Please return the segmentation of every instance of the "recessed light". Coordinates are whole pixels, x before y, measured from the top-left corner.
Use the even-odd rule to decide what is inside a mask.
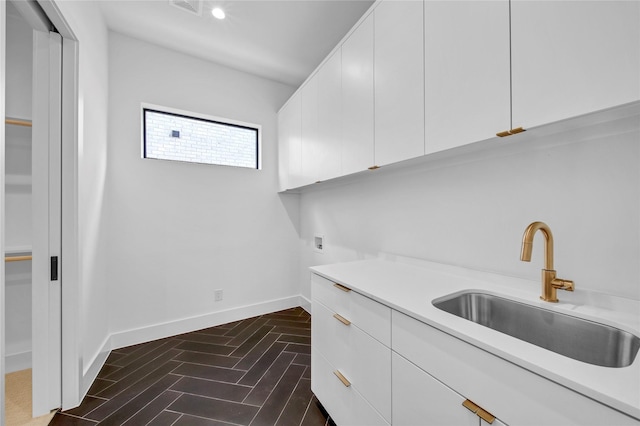
[[[220,8],[217,7],[211,10],[213,11],[211,12],[214,17],[221,20],[225,18],[225,12]]]

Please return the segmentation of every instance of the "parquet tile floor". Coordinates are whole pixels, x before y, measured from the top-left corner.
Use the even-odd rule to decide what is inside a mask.
[[[172,337],[115,350],[110,355],[81,405],[74,409],[56,414],[50,425],[171,425],[182,426],[261,425],[305,426],[334,424],[321,407],[310,389],[311,318],[307,312],[298,307]]]

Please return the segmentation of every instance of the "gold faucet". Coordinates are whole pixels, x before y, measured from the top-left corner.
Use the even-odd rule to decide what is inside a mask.
[[[574,291],[574,285],[573,281],[556,278],[556,272],[553,265],[553,237],[550,228],[544,222],[532,222],[526,229],[523,236],[520,260],[530,262],[531,258],[534,235],[539,229],[545,237],[545,254],[544,269],[542,269],[542,292],[541,299],[548,302],[558,302],[557,295],[557,289],[569,291]]]

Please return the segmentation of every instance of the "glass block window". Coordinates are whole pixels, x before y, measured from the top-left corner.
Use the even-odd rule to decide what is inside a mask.
[[[256,169],[260,169],[260,126],[237,122],[230,120],[209,117],[172,110],[162,110],[156,107],[150,108],[143,106],[143,158],[167,160],[240,167]]]

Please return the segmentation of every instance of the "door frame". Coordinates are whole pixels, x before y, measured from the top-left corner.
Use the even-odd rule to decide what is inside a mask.
[[[64,275],[65,283],[62,294],[62,410],[79,406],[83,387],[82,361],[80,341],[80,282],[81,260],[79,248],[78,171],[79,158],[78,145],[78,110],[78,83],[79,75],[78,40],[54,0],[37,0],[39,4],[62,37],[62,164],[62,243],[60,265],[61,275]],[[5,204],[5,135],[3,121],[0,136],[0,234],[4,236],[5,224],[4,210]],[[5,332],[3,319],[0,329],[0,424],[4,424],[5,414]],[[3,0],[0,4],[0,66],[3,71],[6,65],[6,4]],[[5,288],[5,266],[3,261],[0,265],[0,318],[4,318]],[[0,74],[0,115],[5,116],[5,72]],[[0,237],[0,252],[5,253],[4,240]]]
[[[62,410],[76,407],[80,404],[83,387],[83,373],[80,335],[81,305],[81,290],[80,283],[81,259],[79,247],[79,186],[78,177],[79,153],[78,149],[79,123],[79,73],[78,40],[54,0],[37,0],[49,19],[56,28],[62,37],[62,212],[62,241],[60,263],[60,273],[64,280],[62,292]]]

